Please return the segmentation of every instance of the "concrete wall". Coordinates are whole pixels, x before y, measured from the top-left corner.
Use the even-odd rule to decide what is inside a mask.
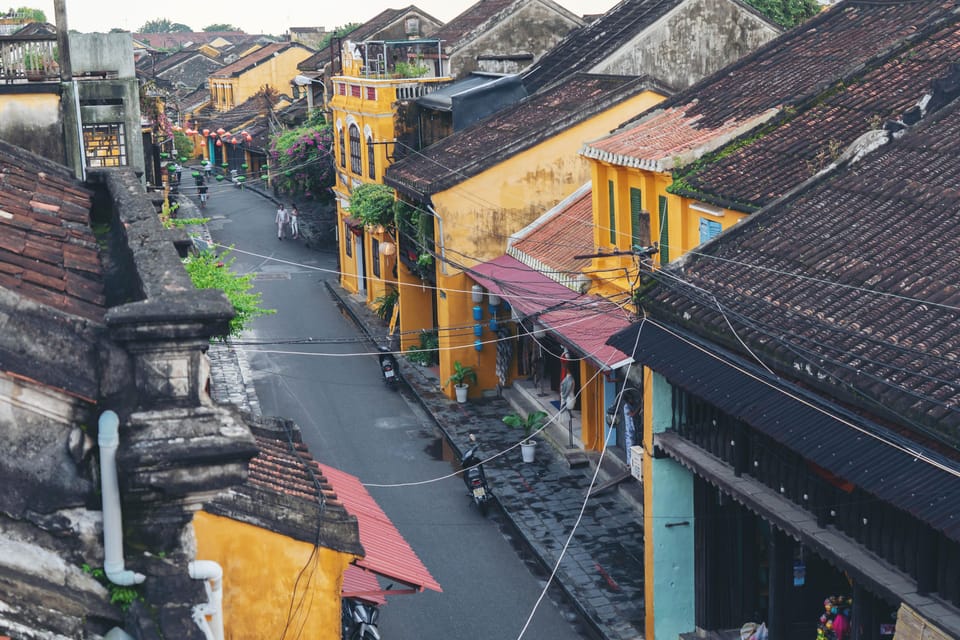
[[[0,139],[29,150],[60,164],[65,162],[63,127],[60,110],[60,97],[54,90],[57,86],[48,84],[52,89],[44,92],[39,92],[42,85],[37,85],[37,93],[0,93]]]
[[[593,68],[590,72],[620,75],[650,75],[678,90],[686,88],[700,79],[733,62],[779,34],[777,28],[731,0],[689,0],[681,4],[659,21],[626,44],[601,64]]]
[[[456,51],[451,52],[448,62],[451,76],[462,78],[477,70],[493,70],[490,63],[485,67],[477,60],[477,56],[506,55],[526,53],[534,54],[530,63],[524,63],[523,68],[539,59],[544,53],[552,48],[572,29],[581,26],[582,22],[575,16],[561,10],[553,2],[526,2],[518,11],[502,20],[483,25],[474,31],[473,38],[458,45]]]
[[[117,33],[76,33],[70,32],[69,36],[71,63],[74,75],[80,75],[89,72],[109,71],[117,74],[118,78],[125,79],[135,78],[135,61],[133,55],[133,45],[132,36],[129,32]]]

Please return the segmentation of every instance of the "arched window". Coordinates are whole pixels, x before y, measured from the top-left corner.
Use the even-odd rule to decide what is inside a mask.
[[[339,149],[339,161],[341,167],[346,168],[345,141],[344,132],[342,127],[338,127]]]
[[[376,165],[375,146],[372,137],[368,136],[367,139],[367,148],[368,170],[368,175],[372,180],[376,180]]]
[[[351,165],[351,170],[355,175],[362,176],[361,151],[361,145],[360,130],[356,124],[351,124],[349,128],[350,155]]]

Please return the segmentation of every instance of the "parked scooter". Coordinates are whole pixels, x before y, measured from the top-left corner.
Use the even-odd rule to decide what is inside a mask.
[[[379,346],[379,360],[381,371],[386,385],[394,391],[398,388],[400,380],[400,376],[397,362],[395,357],[388,347],[384,346]]]
[[[377,625],[379,617],[379,607],[375,604],[354,598],[341,598],[342,609],[341,614],[342,640],[381,640]]]
[[[486,517],[489,502],[493,499],[478,452],[475,435],[470,434],[471,447],[464,452],[461,462],[462,470],[462,477],[469,494],[479,509],[482,515]]]

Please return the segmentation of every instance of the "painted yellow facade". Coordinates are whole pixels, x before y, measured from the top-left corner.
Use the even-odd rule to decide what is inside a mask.
[[[214,73],[208,80],[212,105],[219,111],[229,111],[252,97],[265,86],[270,86],[282,94],[290,93],[290,83],[300,73],[296,66],[313,54],[309,49],[299,46],[291,46],[277,52],[254,65],[234,75],[223,72]]]
[[[200,511],[194,516],[193,525],[197,546],[197,560],[215,560],[223,569],[223,604],[224,636],[233,640],[251,640],[280,636],[285,628],[296,629],[300,636],[318,640],[340,640],[341,594],[344,570],[357,556],[321,547],[314,549],[314,545],[298,541],[249,524]],[[289,619],[292,597],[294,614]],[[296,602],[301,601],[309,606],[297,606]]]
[[[392,78],[385,75],[365,75],[361,60],[353,58],[346,46],[344,50],[343,74],[332,79],[333,94],[329,103],[334,139],[334,158],[336,181],[333,189],[337,203],[341,285],[352,293],[363,293],[369,306],[376,306],[376,299],[400,287],[407,288],[407,284],[420,288],[421,281],[410,273],[397,261],[395,229],[387,227],[360,228],[354,225],[349,212],[350,195],[355,187],[364,183],[382,183],[383,175],[392,160],[396,135],[395,117],[400,103],[430,92],[435,85],[448,83],[451,78]],[[414,309],[408,304],[401,314],[415,315]]]
[[[531,222],[590,179],[591,165],[577,154],[583,142],[603,135],[634,115],[661,101],[663,96],[652,91],[644,91],[558,134],[527,150],[520,152],[432,197],[434,209],[442,220],[442,236],[436,226],[435,243],[438,252],[444,252],[449,263],[461,263],[467,267],[496,258],[505,252],[508,237]],[[479,383],[470,387],[471,397],[497,387],[495,336],[484,323],[481,351],[475,350],[473,333],[460,329],[440,330],[440,378],[446,381],[457,361],[477,368]],[[460,270],[449,264],[445,268],[437,268],[437,326],[453,328],[474,326],[471,296],[472,281]],[[453,398],[452,384],[444,391]]]

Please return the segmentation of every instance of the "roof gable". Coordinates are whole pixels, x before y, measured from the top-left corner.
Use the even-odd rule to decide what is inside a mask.
[[[472,31],[494,17],[497,13],[526,0],[480,0],[452,19],[431,36],[434,38],[443,41],[445,49],[454,48]]]
[[[583,151],[586,156],[620,164],[663,171],[673,169],[672,158],[682,158],[688,162],[737,135],[771,118],[789,105],[800,104],[818,95],[831,84],[860,72],[869,61],[877,56],[884,56],[927,25],[953,11],[956,4],[928,0],[915,3],[880,4],[861,2],[840,3],[688,89],[679,93],[608,136],[588,144]],[[713,141],[714,136],[727,137],[719,143]]]
[[[274,56],[279,55],[289,50],[297,48],[307,52],[310,50],[297,43],[288,43],[271,43],[256,49],[233,62],[223,67],[210,75],[211,78],[227,78],[241,75],[242,73],[259,65]]]

